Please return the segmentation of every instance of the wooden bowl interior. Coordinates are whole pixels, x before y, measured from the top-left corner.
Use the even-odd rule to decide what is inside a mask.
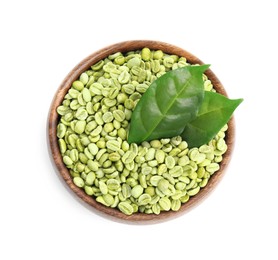
[[[61,104],[65,95],[71,86],[72,82],[76,80],[80,75],[83,72],[87,70],[94,64],[112,54],[116,52],[120,52],[124,53],[130,51],[139,50],[145,47],[155,50],[159,49],[168,54],[175,54],[179,56],[184,57],[192,64],[203,64],[202,61],[190,53],[178,47],[166,43],[154,41],[142,40],[137,41],[128,41],[115,44],[102,49],[92,54],[79,63],[65,78],[59,87],[55,95],[50,108],[48,120],[48,135],[50,151],[54,162],[59,172],[66,183],[74,193],[89,205],[101,212],[118,219],[141,223],[159,222],[163,220],[170,219],[178,216],[188,211],[197,205],[207,197],[219,182],[221,179],[230,159],[234,144],[234,122],[233,118],[229,121],[225,139],[228,146],[228,151],[223,155],[223,160],[220,165],[220,170],[212,175],[207,185],[196,195],[191,197],[189,201],[182,205],[180,210],[176,212],[172,211],[162,212],[158,215],[152,214],[138,213],[128,216],[122,213],[117,209],[107,207],[99,203],[92,197],[86,194],[84,190],[74,185],[68,169],[64,166],[58,144],[58,140],[56,134],[56,129],[59,118],[59,116],[56,111],[57,107]],[[212,71],[209,69],[205,73],[212,82],[213,85],[217,92],[227,96],[227,94],[221,83]]]

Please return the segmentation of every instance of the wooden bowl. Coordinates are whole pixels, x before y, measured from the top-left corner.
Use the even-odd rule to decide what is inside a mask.
[[[234,122],[233,118],[229,121],[225,139],[228,146],[228,150],[223,156],[223,160],[220,165],[220,170],[212,175],[207,185],[196,195],[190,198],[189,201],[182,205],[179,211],[175,212],[174,211],[162,212],[158,215],[152,214],[138,213],[128,216],[122,213],[117,209],[107,207],[99,203],[92,197],[86,194],[84,190],[75,186],[68,170],[63,163],[58,144],[58,140],[56,136],[56,129],[59,118],[56,109],[62,102],[65,95],[71,86],[72,82],[76,80],[80,75],[83,72],[87,70],[94,64],[112,54],[116,52],[120,52],[124,53],[130,51],[139,50],[145,47],[155,50],[159,49],[166,53],[185,57],[190,64],[203,64],[202,61],[190,53],[178,47],[163,42],[144,40],[137,40],[133,41],[128,41],[114,44],[100,50],[92,54],[79,63],[66,77],[57,90],[50,108],[48,120],[48,131],[49,145],[53,160],[60,174],[70,189],[86,203],[97,210],[110,216],[115,220],[119,220],[130,221],[138,223],[145,223],[158,222],[178,216],[188,211],[197,205],[209,195],[222,178],[230,159],[234,144]],[[215,89],[220,93],[226,96],[228,96],[223,86],[213,72],[209,69],[205,73],[211,81]]]

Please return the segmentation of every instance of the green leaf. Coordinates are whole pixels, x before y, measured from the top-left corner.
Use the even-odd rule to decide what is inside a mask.
[[[194,120],[187,124],[186,125],[184,130],[181,135],[184,140],[188,143],[189,147],[198,147],[202,145],[207,143],[215,137],[215,136],[228,121],[231,117],[234,111],[244,99],[238,99],[232,100],[220,94],[212,92],[205,91],[204,99],[197,116]]]
[[[148,89],[141,98],[132,114],[128,140],[129,143],[138,143],[155,139],[173,137],[181,134],[186,124],[194,119],[203,100],[204,93],[204,89],[202,77],[203,72],[210,66],[208,65],[202,65],[200,66],[188,66],[171,71],[166,73],[152,83]]]

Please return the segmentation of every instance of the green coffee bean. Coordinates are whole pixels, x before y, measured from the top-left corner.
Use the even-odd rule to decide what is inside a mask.
[[[112,107],[116,105],[116,100],[114,99],[104,98],[103,100],[103,104],[108,107]]]
[[[213,151],[211,147],[207,145],[202,145],[199,149],[200,152],[203,153],[211,153]]]
[[[140,93],[145,93],[148,88],[148,85],[144,84],[138,84],[136,87],[136,91],[138,91]],[[142,77],[144,76],[142,75],[141,75]]]
[[[186,165],[184,166],[183,167],[183,171],[186,176],[187,176],[192,172],[194,171],[193,167],[190,165]]]
[[[130,110],[134,108],[134,101],[130,99],[126,99],[124,102],[124,104],[125,108],[130,109]]]
[[[166,196],[165,195],[164,193],[157,188],[155,188],[155,192],[157,196],[162,197]]]
[[[72,160],[69,156],[65,155],[64,157],[63,155],[63,161],[66,166],[70,166],[73,165],[73,161]]]
[[[143,187],[139,185],[137,185],[133,187],[131,191],[131,195],[135,198],[138,198],[142,195],[143,191]]]
[[[75,115],[71,112],[68,112],[68,113],[64,115],[63,119],[67,122],[71,122],[73,120],[74,116]]]
[[[199,162],[199,167],[203,167],[207,166],[212,162],[210,160],[206,159],[204,159],[200,164]],[[221,159],[219,162],[222,161]]]
[[[83,179],[79,177],[74,177],[73,180],[74,184],[79,187],[81,188],[84,187],[85,184]]]
[[[154,187],[150,186],[149,186],[145,189],[145,193],[150,195],[152,198],[155,194],[155,190]]]
[[[136,92],[132,94],[131,94],[129,98],[134,101],[139,100],[142,96],[142,95]]]
[[[91,142],[88,146],[88,148],[90,152],[92,155],[96,155],[98,153],[99,149],[96,144],[92,143]]]
[[[175,187],[177,190],[181,190],[181,191],[185,189],[186,188],[186,184],[183,182],[180,182],[176,183]]]
[[[117,151],[119,150],[121,146],[119,142],[115,140],[109,140],[108,142],[107,140],[106,146],[107,148],[113,151]]]
[[[72,149],[70,152],[70,157],[73,162],[77,162],[79,158],[79,154],[77,150],[78,149]]]
[[[151,52],[149,48],[143,48],[141,54],[143,60],[145,61],[149,61],[151,57]]]
[[[104,196],[97,196],[96,199],[96,201],[106,206],[109,206],[105,201],[103,197]]]
[[[88,88],[84,88],[82,91],[82,96],[84,101],[86,102],[90,102],[91,100],[91,94]]]
[[[131,84],[126,84],[122,86],[122,90],[127,94],[132,95],[130,94],[134,93],[135,89],[135,86]]]
[[[185,195],[181,197],[180,198],[181,203],[186,203],[189,199],[190,198],[188,194]]]
[[[215,163],[212,163],[207,166],[206,167],[206,171],[212,174],[213,173],[219,170],[220,168],[219,164]]]
[[[153,161],[149,161],[147,162],[149,166],[154,167],[158,165],[158,162],[155,160],[151,160]]]
[[[138,199],[138,203],[140,206],[143,205],[148,205],[146,204],[150,203],[151,199],[151,196],[148,194],[145,193],[141,195]]]
[[[126,84],[130,79],[130,75],[127,71],[123,71],[119,76],[118,79],[119,83],[124,84]]]
[[[95,137],[99,135],[100,134],[102,130],[102,126],[97,126],[90,134],[91,137]]]
[[[102,60],[100,60],[100,61],[92,66],[91,65],[92,70],[96,71],[100,70],[103,66],[104,65],[104,61]]]
[[[153,57],[154,59],[161,60],[164,54],[163,53],[161,50],[158,50],[154,52]]]
[[[131,162],[127,164],[125,164],[125,166],[128,170],[132,171],[136,171],[134,170],[135,168],[135,164],[133,160],[132,162]]]
[[[131,164],[129,163],[133,162],[134,159],[136,155],[135,153],[131,151],[127,151],[123,156],[122,158],[122,162],[125,164]]]
[[[84,120],[79,120],[81,121],[77,121],[75,125],[74,130],[76,133],[81,134],[85,131],[86,123],[86,121]]]
[[[65,115],[70,111],[68,107],[63,106],[59,106],[57,109],[57,112],[58,114],[63,116],[64,115]]]
[[[127,202],[121,202],[118,204],[118,209],[119,207],[120,211],[127,215],[131,215],[133,212],[133,207]]]
[[[106,133],[110,133],[110,136],[115,136],[117,134],[117,130],[116,132],[113,131],[114,129],[113,123],[109,122],[111,123],[106,123],[103,128],[103,129],[105,132]]]
[[[84,181],[86,178],[86,172],[81,172],[80,176]]]
[[[160,199],[158,203],[159,203],[160,208],[165,211],[169,211],[171,207],[171,201],[166,197],[164,197]]]
[[[79,93],[77,99],[78,103],[82,106],[85,106],[86,104],[85,99],[84,101],[83,96],[81,92],[80,95]]]
[[[63,155],[66,151],[67,149],[66,141],[65,143],[64,139],[59,139],[58,142],[60,150],[60,151]]]
[[[165,159],[165,163],[168,169],[173,169],[175,165],[175,159],[171,156],[167,156]]]
[[[185,156],[180,157],[178,160],[178,165],[180,166],[184,166],[188,164],[189,164],[190,161],[189,160],[188,156],[185,155]]]
[[[74,81],[72,84],[72,87],[77,90],[80,91],[82,91],[84,87],[84,85],[81,81],[77,80],[78,81]]]
[[[187,62],[183,60],[179,60],[178,63],[178,67],[183,67],[188,65],[188,63]]]
[[[84,84],[82,85],[86,85],[88,83],[89,79],[89,77],[87,73],[82,73],[79,78],[79,80]]]
[[[186,190],[189,190],[193,188],[193,187],[196,183],[196,182],[193,178],[187,186],[186,185]]]
[[[137,154],[138,156],[138,151],[139,151],[138,147],[136,143],[131,143],[130,147],[130,151],[134,153],[136,157]]]
[[[76,112],[75,117],[80,120],[84,120],[88,117],[88,113],[84,108],[80,107],[81,108],[78,108]]]
[[[175,180],[173,176],[172,176],[167,172],[163,173],[162,176],[170,182],[170,184],[174,185],[175,184]]]
[[[80,105],[77,100],[73,100],[70,104],[70,108],[73,110],[77,110],[80,106]]]
[[[117,87],[113,87],[115,88],[110,89],[108,96],[109,99],[114,99],[118,96],[119,92],[119,89]]]
[[[178,177],[182,175],[183,173],[183,168],[180,166],[174,166],[173,168],[169,170],[169,174],[173,177]]]
[[[219,163],[223,160],[223,158],[220,154],[220,156],[215,156],[214,161],[214,162]],[[206,164],[205,166],[207,166]]]
[[[180,154],[181,150],[178,148],[174,148],[169,152],[169,156],[175,157],[176,156],[179,154]]]
[[[123,111],[119,110],[114,110],[113,113],[114,118],[119,122],[121,122],[125,120],[125,113]]]
[[[127,184],[124,183],[122,186],[122,193],[125,198],[129,198],[130,197],[132,193],[131,192],[131,187]]]
[[[147,161],[150,161],[154,159],[155,158],[155,154],[156,152],[154,148],[149,148],[149,149],[146,154],[145,157]]]
[[[119,57],[115,58],[115,63],[118,65],[123,65],[125,62],[125,58],[122,56],[117,56]]]
[[[110,153],[109,156],[109,160],[113,162],[119,161],[121,158],[121,157],[118,153],[114,152],[115,153]]]
[[[99,181],[99,188],[102,194],[104,194],[104,195],[108,193],[108,188],[106,184],[102,181]]]
[[[193,180],[197,179],[198,175],[196,172],[190,172],[188,175],[188,177],[191,179],[195,179]]]
[[[86,125],[85,130],[87,134],[88,132],[88,134],[95,129],[98,125],[96,122],[97,121],[91,121]]]
[[[226,144],[224,140],[225,139],[219,139],[217,142],[216,146],[218,150],[222,151],[225,150],[227,145]]]
[[[103,154],[101,157],[100,157],[98,161],[100,165],[104,168],[107,168],[103,166],[104,162],[106,162],[106,160],[107,160],[109,156],[108,153]]]
[[[152,60],[151,63],[151,68],[153,73],[158,73],[160,69],[160,62],[157,60]]]
[[[124,93],[120,93],[117,97],[117,101],[119,104],[123,104],[128,98],[128,96]]]
[[[94,195],[94,191],[92,187],[85,185],[84,189],[86,194],[90,196]]]
[[[109,179],[107,182],[107,186],[109,190],[116,191],[119,189],[120,189],[120,182],[118,180],[114,179]]]
[[[207,153],[206,155],[206,159],[210,160],[211,162],[214,158],[214,153],[213,152],[211,153]]]
[[[197,194],[200,190],[200,188],[198,185],[197,187],[188,191],[187,190],[187,194],[190,196],[193,196]]]
[[[138,57],[134,57],[134,58],[129,59],[127,63],[127,67],[130,68],[139,66],[141,61]]]
[[[79,156],[80,161],[85,164],[87,164],[87,162],[89,159],[84,153],[80,153]]]
[[[121,127],[121,123],[115,120],[113,120],[113,125],[115,129],[119,130]],[[121,138],[120,135],[119,137]]]
[[[85,183],[88,185],[91,185],[89,186],[93,185],[94,182],[96,178],[96,176],[94,172],[89,172],[86,177]]]
[[[169,187],[169,182],[167,180],[163,179],[161,179],[158,183],[158,184],[157,186],[160,191],[164,193]]]
[[[163,173],[167,172],[167,168],[166,164],[162,164],[158,166],[158,172],[157,170],[158,175],[162,175]]]
[[[143,166],[141,170],[142,174],[147,175],[151,173],[152,169],[151,167],[147,166],[144,167]]]
[[[107,112],[103,114],[102,118],[104,122],[104,123],[108,123],[113,121],[113,114],[111,112]]]
[[[203,180],[199,183],[199,187],[202,188],[206,186],[208,182],[208,178],[206,178],[202,179]]]
[[[157,186],[158,186],[159,181],[163,179],[163,177],[155,175],[156,176],[152,176],[150,179],[150,181],[151,185],[156,187]]]
[[[92,161],[93,160],[88,160],[87,162],[87,166],[88,166],[90,170],[95,171],[97,171],[99,169],[99,165],[98,162]]]
[[[108,206],[111,206],[114,202],[114,197],[112,195],[108,194],[104,194],[103,197],[104,200]]]
[[[204,83],[204,87],[206,91],[211,91],[213,87],[213,85],[212,85],[210,80],[206,80]]]
[[[98,161],[101,157],[102,155],[106,153],[107,150],[104,148],[105,149],[100,149],[96,156],[96,160]]]
[[[175,61],[174,60],[172,57],[165,57],[163,61],[164,66],[167,68],[171,68],[173,65]]]
[[[57,137],[59,138],[63,138],[65,136],[67,129],[67,128],[64,124],[60,123],[59,125],[58,123],[57,130]]]
[[[88,146],[90,143],[90,141],[88,137],[82,137],[80,140],[82,145],[84,146]]]
[[[146,189],[147,188],[146,175],[142,174],[139,174],[139,182],[142,187]]]
[[[159,215],[161,210],[160,211],[160,206],[157,204],[153,204],[152,206],[152,210],[154,214]]]

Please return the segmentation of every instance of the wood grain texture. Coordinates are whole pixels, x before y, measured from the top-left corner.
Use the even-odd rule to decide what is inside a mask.
[[[214,189],[222,178],[230,160],[234,145],[235,131],[234,119],[233,118],[228,122],[229,127],[226,134],[226,142],[228,146],[228,149],[224,156],[220,166],[220,170],[213,174],[208,183],[198,194],[193,197],[186,203],[182,205],[181,209],[177,212],[171,211],[162,213],[158,215],[152,214],[136,213],[130,216],[125,215],[118,210],[107,207],[97,202],[93,197],[89,196],[81,189],[74,185],[68,170],[63,163],[58,144],[58,140],[56,136],[56,129],[59,117],[56,111],[57,107],[61,104],[65,95],[71,86],[72,82],[78,78],[81,73],[89,69],[94,64],[100,60],[116,52],[126,52],[141,49],[145,47],[155,50],[159,49],[166,53],[186,57],[191,64],[203,64],[202,61],[190,53],[180,48],[167,43],[145,40],[137,40],[133,41],[128,41],[115,44],[102,49],[92,54],[79,63],[66,77],[59,87],[54,97],[49,111],[48,122],[48,137],[50,152],[58,171],[70,189],[83,201],[95,209],[109,216],[114,220],[129,222],[140,224],[155,223],[171,219],[187,212],[204,200]],[[212,71],[209,69],[205,73],[212,82],[215,89],[220,93],[226,96],[228,95],[221,83]]]

